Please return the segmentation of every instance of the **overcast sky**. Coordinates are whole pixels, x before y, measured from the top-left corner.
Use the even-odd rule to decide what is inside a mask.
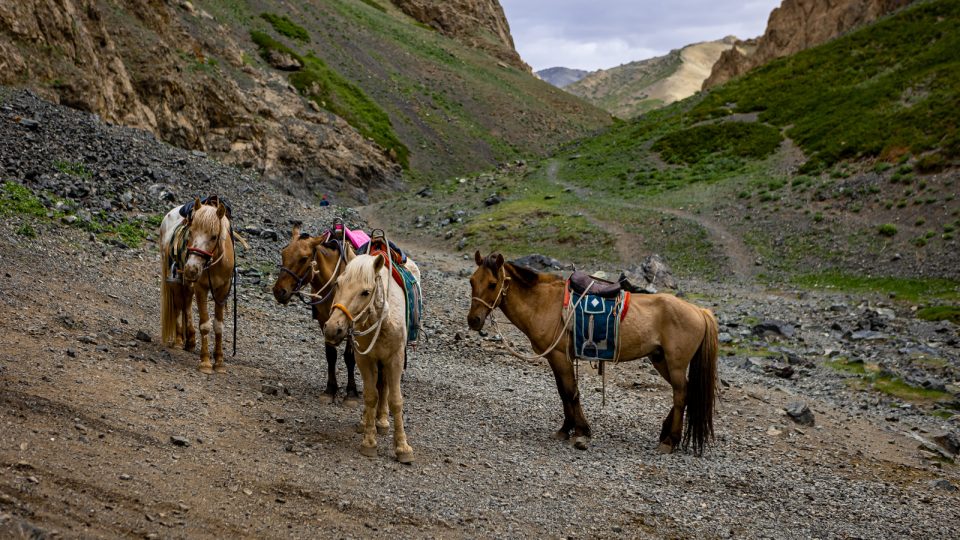
[[[557,66],[590,70],[613,67],[625,63],[661,55],[688,44],[719,39],[731,34],[741,38],[757,37],[763,33],[770,12],[780,4],[782,0],[669,0],[665,1],[633,0],[499,0],[505,11],[517,49],[522,57],[535,71]]]

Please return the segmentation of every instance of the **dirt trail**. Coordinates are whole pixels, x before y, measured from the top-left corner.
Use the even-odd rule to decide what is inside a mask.
[[[739,237],[733,234],[718,222],[708,217],[673,208],[650,206],[625,202],[620,204],[625,208],[669,214],[684,220],[693,222],[704,228],[710,236],[712,242],[717,245],[726,256],[728,269],[734,278],[741,282],[751,282],[755,274],[755,254]],[[617,222],[598,219],[593,216],[586,216],[590,222],[616,237],[617,252],[622,260],[632,260],[639,251],[639,240],[628,232]],[[559,164],[556,160],[548,162],[547,177],[549,181],[572,191],[586,200],[592,195],[590,190],[570,183],[558,177]]]

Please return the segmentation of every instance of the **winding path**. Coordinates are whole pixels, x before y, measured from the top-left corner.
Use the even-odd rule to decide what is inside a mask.
[[[649,206],[624,201],[621,206],[631,209],[653,211],[674,216],[697,224],[706,230],[712,242],[720,247],[727,258],[728,270],[740,281],[753,281],[756,255],[739,237],[733,234],[720,223],[705,216],[674,208]],[[620,224],[587,216],[589,221],[615,237],[617,251],[621,258],[626,260],[636,253],[639,245],[638,239],[623,228]],[[547,178],[550,182],[571,190],[582,198],[587,199],[593,194],[590,190],[568,182],[558,177],[559,163],[552,159],[547,166]]]

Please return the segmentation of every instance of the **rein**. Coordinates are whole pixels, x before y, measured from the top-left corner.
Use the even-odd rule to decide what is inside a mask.
[[[496,318],[488,316],[492,322],[496,331],[503,339],[503,343],[511,354],[516,357],[525,360],[535,360],[545,358],[549,354],[557,347],[564,336],[573,318],[569,316],[580,304],[588,296],[584,294],[571,306],[564,310],[566,313],[561,314],[561,324],[556,337],[552,344],[545,350],[541,353],[532,355],[525,355],[520,353],[513,348],[505,337]],[[502,302],[502,298],[506,296],[504,291],[507,286],[506,282],[510,279],[506,274],[505,270],[501,267],[504,274],[503,285],[492,305],[481,299],[475,296],[472,298],[492,310],[496,307],[499,307]],[[591,281],[588,290],[595,282]]]

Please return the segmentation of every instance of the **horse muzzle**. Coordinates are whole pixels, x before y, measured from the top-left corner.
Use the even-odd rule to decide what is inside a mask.
[[[343,341],[347,334],[347,328],[343,321],[335,321],[327,319],[329,320],[323,326],[325,340],[327,344],[335,346],[339,345]]]
[[[293,294],[291,291],[285,288],[274,286],[273,290],[273,294],[277,302],[282,305],[287,305],[289,302]]]
[[[478,331],[482,330],[486,319],[486,315],[480,316],[482,315],[470,314],[467,319],[468,325],[471,330]]]

